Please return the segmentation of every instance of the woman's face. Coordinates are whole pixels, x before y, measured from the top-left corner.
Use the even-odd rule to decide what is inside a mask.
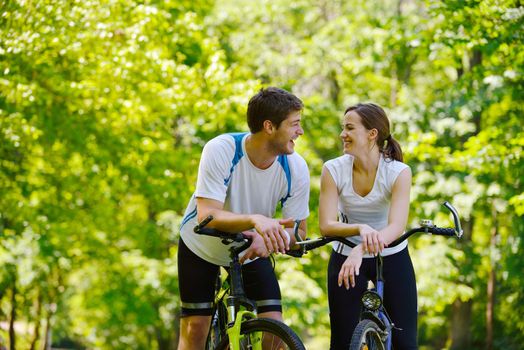
[[[344,117],[342,129],[340,136],[343,142],[343,152],[346,154],[350,154],[356,156],[363,152],[367,152],[370,146],[370,131],[365,128],[362,123],[361,118],[355,111],[349,111]]]

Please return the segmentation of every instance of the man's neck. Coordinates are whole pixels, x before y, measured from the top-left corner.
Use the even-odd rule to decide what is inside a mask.
[[[249,159],[257,168],[263,169],[267,169],[273,164],[277,157],[270,149],[269,145],[262,135],[261,135],[257,134],[250,134],[247,138],[245,144],[246,152]]]

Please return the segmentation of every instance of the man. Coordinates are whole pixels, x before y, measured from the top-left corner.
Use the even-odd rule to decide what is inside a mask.
[[[260,90],[248,103],[247,120],[250,132],[220,135],[207,143],[203,150],[199,168],[196,190],[190,201],[181,225],[181,237],[178,254],[179,283],[182,305],[179,350],[194,349],[204,349],[211,318],[215,281],[220,266],[229,266],[229,250],[218,238],[194,234],[192,230],[195,225],[211,214],[214,218],[207,226],[226,232],[243,232],[252,238],[253,242],[242,257],[244,281],[247,296],[256,302],[259,316],[282,320],[281,296],[278,283],[268,256],[272,253],[284,253],[295,241],[291,227],[295,220],[300,220],[299,233],[304,239],[306,232],[306,219],[309,214],[308,204],[309,196],[309,174],[306,162],[301,156],[294,152],[295,140],[304,133],[300,123],[303,104],[296,96],[282,89],[271,87]],[[282,205],[283,219],[273,219],[278,203]]]

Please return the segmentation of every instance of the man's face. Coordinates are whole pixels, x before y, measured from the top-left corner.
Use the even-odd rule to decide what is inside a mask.
[[[271,143],[272,148],[279,154],[292,154],[294,151],[295,141],[298,137],[304,133],[304,131],[301,126],[301,111],[292,111],[287,117],[280,125],[273,135]]]

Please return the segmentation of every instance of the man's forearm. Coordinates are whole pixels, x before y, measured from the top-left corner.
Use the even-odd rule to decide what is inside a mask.
[[[199,216],[199,221],[203,220],[210,215],[212,215],[213,219],[208,225],[208,227],[217,229],[218,230],[226,232],[240,232],[252,229],[254,226],[254,222],[253,215],[245,214],[238,214],[227,211],[226,210],[213,208],[207,210]]]

